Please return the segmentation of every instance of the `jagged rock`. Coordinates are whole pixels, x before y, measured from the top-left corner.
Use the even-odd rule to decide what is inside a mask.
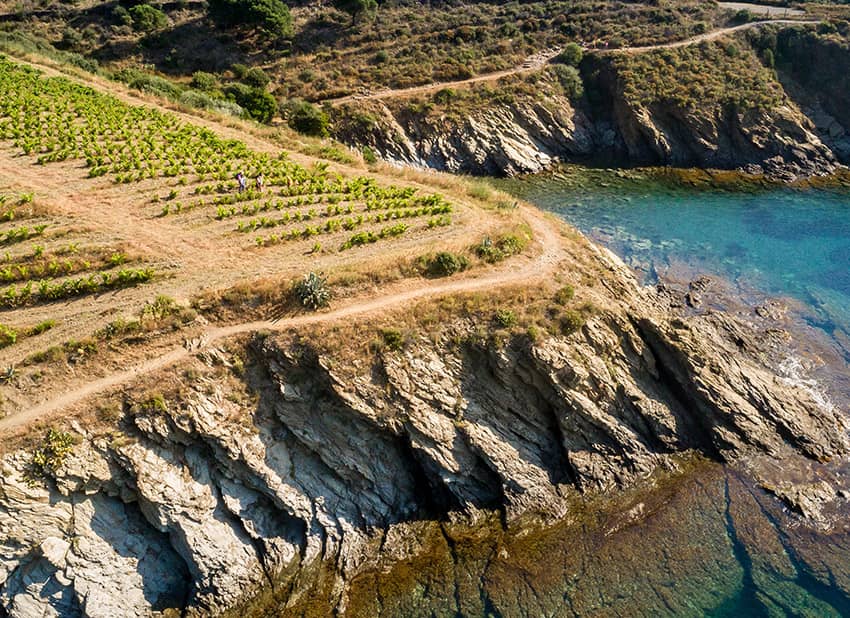
[[[5,456],[0,484],[0,603],[8,616],[148,616],[172,607],[191,614],[220,613],[281,577],[291,605],[305,599],[324,564],[335,564],[329,594],[344,606],[347,582],[376,561],[376,555],[405,556],[415,551],[419,522],[496,509],[509,528],[530,514],[569,519],[572,496],[630,487],[659,468],[675,469],[681,456],[692,451],[727,462],[755,452],[780,456],[789,449],[820,461],[848,451],[847,437],[837,410],[823,408],[807,388],[782,380],[760,362],[761,338],[750,325],[713,311],[687,318],[671,314],[665,294],[639,289],[624,265],[600,250],[597,256],[610,275],[602,279],[606,305],[572,335],[531,341],[518,336],[503,344],[480,341],[468,320],[447,324],[441,338],[416,340],[401,352],[385,352],[372,367],[339,366],[305,344],[268,336],[250,344],[256,367],[246,379],[256,398],[248,406],[228,397],[223,385],[204,377],[184,399],[151,409],[134,407],[119,434],[85,435],[44,487],[26,482],[27,455]],[[814,516],[828,489],[799,487],[785,492],[802,511]],[[640,508],[621,517],[623,527],[642,515]]]

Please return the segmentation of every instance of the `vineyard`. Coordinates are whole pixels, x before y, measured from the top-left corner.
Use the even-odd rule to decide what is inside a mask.
[[[337,266],[369,269],[371,264],[392,264],[395,255],[414,259],[432,249],[422,243],[456,242],[491,226],[488,215],[470,222],[468,207],[414,186],[397,184],[390,179],[337,171],[325,160],[282,152],[270,141],[258,140],[243,130],[181,115],[152,105],[139,105],[63,76],[56,76],[0,56],[0,237],[0,347],[14,346],[12,353],[21,357],[48,342],[98,331],[117,317],[132,316],[155,295],[166,294],[188,302],[194,293],[244,284],[267,277],[288,278]],[[49,330],[50,336],[31,339]]]
[[[276,156],[252,151],[241,141],[221,138],[211,130],[184,122],[175,115],[149,108],[128,105],[110,96],[62,78],[42,76],[38,71],[0,59],[0,90],[14,94],[0,100],[0,140],[10,141],[21,154],[35,156],[38,165],[74,160],[83,161],[89,178],[108,177],[114,184],[144,184],[153,187],[148,203],[156,204],[157,217],[178,217],[192,213],[204,215],[214,234],[254,234],[245,245],[256,248],[309,239],[320,234],[330,238],[327,246],[339,252],[359,245],[356,238],[367,237],[372,241],[397,237],[407,232],[450,225],[453,206],[439,195],[421,195],[413,188],[382,185],[368,177],[346,178],[330,172],[323,162],[306,168],[294,162],[283,152]],[[44,231],[26,226],[0,237],[0,244],[27,239]],[[247,180],[241,188],[235,177],[241,172]],[[276,233],[263,235],[258,231],[274,227]],[[226,220],[232,222],[226,229],[217,224]]]

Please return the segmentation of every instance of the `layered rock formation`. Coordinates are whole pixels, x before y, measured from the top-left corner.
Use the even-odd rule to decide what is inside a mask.
[[[577,499],[627,489],[660,469],[675,470],[689,453],[729,462],[747,454],[781,455],[790,451],[821,461],[847,452],[847,437],[837,411],[821,408],[809,390],[783,381],[759,361],[765,342],[748,326],[719,314],[676,318],[661,299],[640,290],[619,265],[606,261],[609,272],[602,278],[606,305],[571,335],[533,340],[519,334],[504,341],[482,339],[477,326],[461,319],[397,352],[385,351],[367,363],[337,365],[333,357],[293,338],[256,336],[247,346],[251,362],[236,374],[251,397],[239,398],[216,370],[232,352],[200,353],[183,391],[126,406],[119,430],[94,432],[78,427],[79,442],[47,478],[32,478],[30,453],[5,456],[0,481],[0,614],[11,616],[135,616],[161,613],[220,614],[263,590],[277,595],[278,611],[301,607],[320,584],[324,602],[345,609],[350,582],[387,555],[400,559],[416,554],[422,522],[495,511],[509,529],[532,515],[570,520]]]
[[[368,146],[388,160],[451,171],[483,175],[511,175],[539,172],[557,162],[593,163],[608,166],[633,165],[737,169],[786,181],[831,173],[850,160],[846,114],[846,65],[850,58],[846,45],[820,38],[801,29],[785,29],[770,43],[783,61],[779,73],[786,90],[760,66],[756,53],[743,39],[728,42],[740,66],[769,82],[752,85],[749,73],[717,99],[701,98],[698,89],[691,93],[691,75],[674,71],[659,80],[672,86],[670,94],[658,93],[645,75],[636,75],[614,55],[587,57],[581,68],[587,95],[576,102],[551,92],[512,96],[514,101],[466,110],[461,117],[400,101],[357,101],[334,110],[335,137],[354,146]],[[716,67],[717,55],[707,50],[698,67],[706,72],[717,69],[719,84],[732,78]],[[758,104],[759,89],[782,92],[771,104]],[[815,78],[822,66],[835,67],[835,77]],[[664,50],[647,55],[648,64],[662,63]],[[650,101],[640,101],[631,91],[647,87]],[[368,113],[370,123],[356,122]],[[805,85],[794,87],[793,78]],[[695,102],[686,101],[693,94]]]

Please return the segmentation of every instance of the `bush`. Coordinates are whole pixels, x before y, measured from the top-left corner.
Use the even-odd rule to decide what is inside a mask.
[[[57,469],[61,467],[67,456],[72,450],[75,443],[73,436],[69,433],[57,431],[51,428],[48,431],[41,445],[33,452],[32,461],[32,469],[33,477],[43,477],[55,473]]]
[[[232,98],[251,118],[263,123],[269,123],[274,117],[277,111],[277,103],[273,96],[264,90],[254,88],[241,84],[233,84],[227,88],[228,96]]]
[[[238,117],[246,117],[247,115],[244,109],[234,102],[212,97],[205,93],[192,90],[190,90],[181,94],[178,100],[181,104],[191,107],[208,110],[227,115]]]
[[[133,24],[133,20],[132,16],[128,10],[124,7],[119,4],[114,8],[113,12],[113,16],[121,25],[126,26],[130,26]]]
[[[288,114],[289,114],[288,121],[289,126],[300,133],[320,137],[326,137],[329,133],[329,118],[327,114],[315,105],[305,101],[295,101],[290,104]]]
[[[333,5],[338,9],[350,14],[352,18],[352,24],[355,22],[358,16],[374,12],[377,8],[377,0],[333,0]]]
[[[568,284],[558,290],[554,296],[554,300],[557,304],[561,305],[565,305],[574,298],[575,292],[574,287]]]
[[[377,163],[377,156],[373,150],[373,149],[368,146],[364,146],[361,151],[364,162],[370,165]]]
[[[526,246],[527,240],[515,235],[506,235],[494,242],[488,237],[484,238],[481,243],[474,248],[476,255],[480,258],[489,263],[493,263],[498,262],[512,255],[520,253]]]
[[[308,309],[315,310],[328,305],[330,299],[330,291],[328,287],[326,278],[313,272],[306,275],[294,287],[295,294],[302,306]]]
[[[215,75],[202,71],[198,71],[193,73],[190,85],[193,88],[197,90],[208,92],[215,90],[218,85],[218,80]]]
[[[402,349],[405,344],[405,338],[402,332],[396,329],[389,328],[380,330],[381,338],[386,346],[392,350],[397,351]]]
[[[558,63],[574,67],[578,67],[583,58],[583,49],[577,44],[572,42],[567,44],[563,50],[554,60]]]
[[[562,64],[552,66],[552,70],[567,97],[573,100],[580,98],[584,92],[582,80],[578,71],[575,67]]]
[[[14,344],[17,340],[17,332],[13,329],[7,326],[0,324],[0,348],[4,348]]]
[[[450,276],[458,272],[465,270],[468,266],[468,261],[465,256],[443,251],[438,253],[430,259],[426,259],[425,264],[427,274],[437,277]]]
[[[165,79],[134,69],[124,69],[115,74],[115,78],[125,83],[130,87],[153,95],[175,100],[179,99],[183,91],[183,88]]]
[[[210,17],[221,26],[252,25],[262,29],[272,36],[284,39],[292,38],[294,32],[289,8],[280,0],[209,0],[208,9]]]
[[[567,310],[559,317],[559,324],[562,335],[569,335],[579,330],[585,323],[585,319],[583,315],[577,311],[571,310]]]
[[[242,82],[253,88],[264,90],[268,85],[270,83],[271,79],[263,70],[255,66],[247,71],[242,79]]]
[[[517,320],[515,313],[512,310],[501,309],[496,311],[494,318],[494,320],[498,326],[505,328],[511,328],[516,324]]]
[[[163,28],[167,25],[168,21],[167,16],[160,10],[152,6],[145,4],[140,4],[130,8],[128,12],[132,20],[132,26],[136,31],[149,32]]]

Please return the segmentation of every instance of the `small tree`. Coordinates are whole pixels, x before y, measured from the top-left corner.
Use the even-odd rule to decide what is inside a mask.
[[[167,16],[160,10],[152,6],[145,4],[140,4],[130,8],[129,11],[132,21],[132,26],[136,31],[149,32],[163,28],[168,24]]]
[[[553,72],[568,98],[574,100],[580,98],[584,92],[583,83],[580,75],[576,67],[559,64],[552,67]]]
[[[326,137],[329,133],[329,117],[325,112],[316,106],[306,101],[292,101],[288,106],[289,117],[288,122],[289,126],[300,133],[320,137]]]
[[[295,294],[302,306],[308,309],[315,310],[325,306],[329,303],[331,294],[327,284],[326,278],[314,272],[311,272],[306,275],[295,285],[294,290]]]
[[[262,123],[269,123],[273,118],[277,110],[277,103],[273,96],[264,90],[254,88],[241,84],[233,84],[227,88],[227,93],[231,99],[247,112],[250,117]]]
[[[338,9],[350,14],[352,18],[351,24],[354,25],[357,19],[362,15],[372,13],[377,9],[377,0],[333,0],[333,5]]]
[[[576,67],[580,64],[583,58],[583,49],[577,44],[573,42],[567,44],[557,57],[555,59],[556,62]]]
[[[213,21],[222,26],[251,25],[261,28],[271,35],[280,38],[291,38],[294,33],[291,16],[288,6],[280,0],[208,0],[208,12]]]
[[[208,92],[215,90],[218,85],[218,80],[216,76],[210,73],[202,71],[196,71],[192,76],[191,87],[197,90]]]

